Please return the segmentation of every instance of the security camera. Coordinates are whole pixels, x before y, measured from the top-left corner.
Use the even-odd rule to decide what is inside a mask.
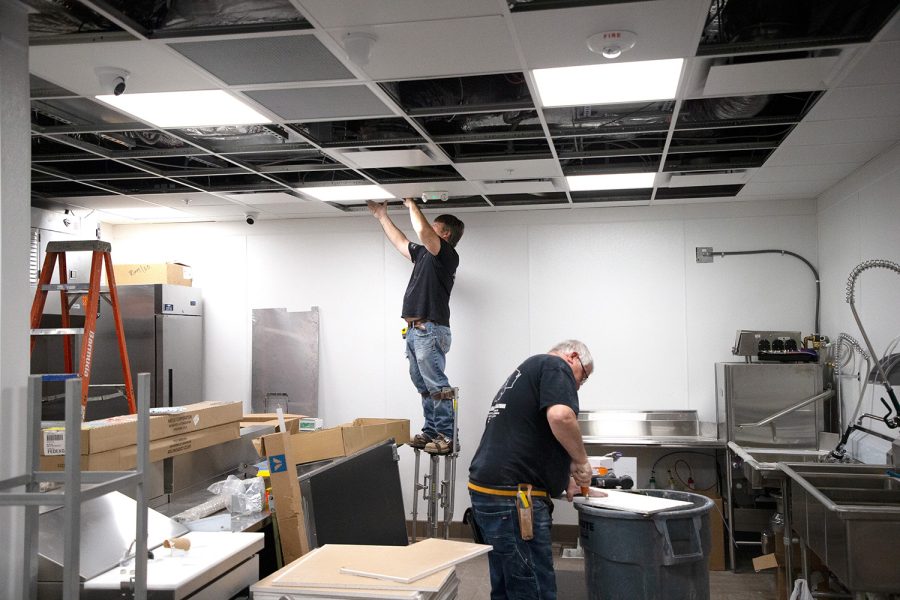
[[[258,213],[252,212],[245,214],[245,219],[247,224],[249,225],[253,225],[258,217]]]
[[[122,95],[126,89],[126,82],[131,73],[123,69],[112,67],[97,67],[95,71],[98,77],[101,87],[105,93],[111,93],[117,96]]]

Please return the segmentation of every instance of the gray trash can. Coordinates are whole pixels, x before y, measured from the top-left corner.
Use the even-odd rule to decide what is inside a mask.
[[[589,600],[709,600],[708,556],[710,547],[709,514],[714,505],[711,499],[697,494],[665,490],[641,490],[646,495],[691,502],[692,506],[661,512],[647,516],[628,512],[600,508],[584,504],[575,504],[579,514],[580,540],[585,554],[585,573]]]

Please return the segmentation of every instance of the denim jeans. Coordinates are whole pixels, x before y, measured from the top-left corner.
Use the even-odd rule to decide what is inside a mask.
[[[517,511],[514,498],[488,495],[470,491],[471,500],[475,525],[483,542],[494,547],[489,554],[489,563],[491,587],[491,600],[555,600],[557,596],[551,541],[551,518],[548,501],[536,498],[533,504],[533,539],[528,541],[521,540]]]
[[[421,396],[425,423],[422,430],[430,436],[440,433],[452,438],[453,428],[453,413],[452,400],[434,400],[430,395],[450,386],[449,381],[444,372],[446,356],[451,344],[451,332],[449,327],[426,321],[420,328],[409,327],[406,337],[406,353],[409,363],[410,378]]]

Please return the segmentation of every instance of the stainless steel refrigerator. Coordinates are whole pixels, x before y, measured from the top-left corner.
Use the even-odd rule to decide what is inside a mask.
[[[195,287],[161,284],[143,285],[125,285],[117,287],[133,381],[137,381],[137,373],[148,372],[152,374],[151,393],[153,407],[179,406],[203,401],[203,311],[201,291]],[[97,322],[95,348],[103,347],[106,351],[95,353],[90,384],[121,384],[123,380],[111,307],[106,302],[101,302],[101,315]],[[91,391],[92,396],[101,392]]]

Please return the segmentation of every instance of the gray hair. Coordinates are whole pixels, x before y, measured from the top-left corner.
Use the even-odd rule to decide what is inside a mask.
[[[592,370],[593,362],[593,358],[589,350],[584,343],[578,340],[571,339],[560,342],[550,349],[547,353],[566,354],[573,352],[577,352],[585,368]]]

